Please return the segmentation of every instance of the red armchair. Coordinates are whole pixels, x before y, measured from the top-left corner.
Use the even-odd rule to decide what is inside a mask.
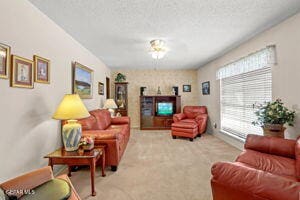
[[[279,138],[252,135],[248,135],[245,145],[245,150],[239,155],[234,163],[226,162],[219,162],[213,165],[212,170],[212,177],[211,182],[213,198],[215,200],[271,200],[300,200],[300,136],[296,141]]]
[[[46,183],[54,179],[53,173],[51,167],[47,166],[30,172],[9,180],[5,182],[0,184],[0,189],[7,191],[10,195],[13,195],[19,198],[22,196],[24,197],[22,193],[23,192],[26,194],[25,192],[31,190],[35,190],[36,192],[36,188],[43,186]],[[62,179],[68,182],[69,186],[70,186],[71,192],[70,196],[67,200],[79,200],[81,199],[78,194],[75,190],[70,180],[67,175],[68,174],[64,174],[57,177],[55,178],[58,179]],[[45,194],[48,194],[48,198],[51,193],[49,190],[53,185],[49,188],[43,188],[42,190],[48,190],[46,191],[41,191],[41,188],[40,188],[39,192],[41,192]],[[34,198],[34,195],[39,195],[36,193],[32,193],[32,198],[28,198],[31,199],[37,199],[37,197]],[[0,199],[2,199],[1,197],[0,195]],[[26,196],[25,199],[27,199]]]
[[[183,109],[183,113],[175,114],[173,115],[173,119],[174,123],[172,125],[172,135],[174,139],[178,136],[191,138],[190,139],[190,141],[193,141],[194,137],[199,136],[197,135],[201,136],[206,130],[208,116],[207,113],[207,108],[204,106],[185,106]]]
[[[126,148],[130,135],[130,117],[119,117],[111,118],[110,114],[107,110],[101,109],[103,110],[98,109],[96,110],[90,111],[91,116],[77,121],[82,125],[82,136],[90,136],[94,138],[95,142],[95,149],[98,146],[106,145],[105,159],[107,166],[111,166],[112,171],[116,171],[119,163]]]

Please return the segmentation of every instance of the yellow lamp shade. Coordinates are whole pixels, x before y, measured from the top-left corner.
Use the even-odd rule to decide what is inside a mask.
[[[114,109],[118,108],[114,100],[115,99],[107,99],[105,103],[103,108],[106,109]]]
[[[84,105],[78,94],[68,94],[64,96],[63,100],[62,100],[53,116],[54,119],[62,120],[77,119],[85,118],[90,116],[89,112],[88,111]]]

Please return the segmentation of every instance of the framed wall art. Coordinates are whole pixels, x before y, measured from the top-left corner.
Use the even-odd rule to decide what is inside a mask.
[[[12,55],[11,76],[11,85],[12,87],[29,88],[33,88],[34,86],[33,80],[34,70],[34,65],[33,61],[28,59],[24,58],[14,55]]]
[[[9,71],[10,59],[10,48],[11,50],[10,46],[5,45],[0,43],[0,78],[4,78],[5,79],[9,78],[8,71]]]
[[[191,92],[191,85],[183,85],[183,92]]]
[[[34,60],[35,82],[42,83],[50,84],[50,60],[44,58],[36,55],[34,55]]]
[[[104,95],[104,84],[100,82],[98,82],[98,91],[99,95]]]
[[[203,82],[202,85],[202,94],[205,95],[209,95],[210,93],[210,83],[208,80],[207,82]]]
[[[93,70],[77,62],[76,61],[73,65],[73,93],[79,94],[80,97],[84,99],[89,99],[93,97]]]

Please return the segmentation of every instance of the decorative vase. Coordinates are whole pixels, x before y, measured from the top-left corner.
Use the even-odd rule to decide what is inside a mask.
[[[264,134],[264,136],[268,136],[275,137],[284,138],[284,132],[286,128],[281,124],[266,124],[261,128],[263,128]]]
[[[82,132],[81,124],[77,123],[77,120],[68,120],[68,123],[63,126],[62,134],[63,142],[64,146],[66,151],[76,151],[78,148]]]
[[[161,95],[161,91],[159,86],[158,88],[157,95]]]

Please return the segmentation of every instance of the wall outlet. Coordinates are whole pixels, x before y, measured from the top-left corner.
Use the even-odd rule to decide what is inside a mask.
[[[217,123],[214,123],[213,126],[216,130],[217,127]]]

